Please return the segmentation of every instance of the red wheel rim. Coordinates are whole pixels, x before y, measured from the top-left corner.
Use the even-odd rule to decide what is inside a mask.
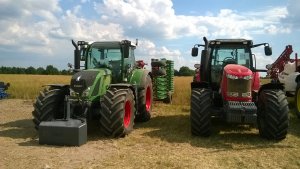
[[[131,120],[130,121],[131,117],[131,102],[130,101],[126,101],[125,106],[124,122],[124,125],[126,129],[129,125]]]
[[[151,108],[151,90],[149,86],[146,91],[146,110],[149,112]]]

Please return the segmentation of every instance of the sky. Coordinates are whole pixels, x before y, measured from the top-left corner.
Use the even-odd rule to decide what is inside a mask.
[[[149,65],[151,58],[165,58],[174,60],[176,70],[185,65],[193,68],[194,63],[200,63],[200,57],[191,57],[191,48],[197,43],[203,43],[202,39],[204,35],[209,39],[232,38],[241,38],[252,39],[254,43],[269,43],[273,50],[273,55],[268,57],[264,55],[263,47],[254,49],[257,62],[257,68],[265,68],[266,64],[272,63],[281,53],[287,45],[293,45],[293,58],[296,52],[300,52],[300,0],[294,0],[212,0],[208,1],[200,0],[111,0],[49,0],[45,1],[37,0],[0,0],[0,66],[33,67],[44,67],[49,64],[61,69],[68,69],[67,63],[73,63],[73,52],[74,48],[71,43],[71,39],[90,41],[120,40],[127,39],[133,41],[139,38],[139,44],[135,52],[136,60],[145,60]]]

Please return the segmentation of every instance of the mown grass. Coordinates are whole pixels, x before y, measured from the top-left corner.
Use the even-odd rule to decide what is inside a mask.
[[[300,168],[300,120],[295,115],[291,105],[290,120],[290,125],[288,137],[281,141],[273,141],[260,138],[257,130],[254,126],[226,124],[220,121],[213,121],[213,135],[207,138],[193,137],[190,132],[190,122],[189,118],[190,106],[190,83],[193,77],[175,77],[175,92],[173,98],[173,105],[169,105],[158,102],[154,103],[152,117],[149,122],[135,124],[135,130],[124,138],[118,139],[110,139],[101,135],[99,129],[93,130],[88,134],[88,143],[80,147],[75,148],[46,146],[40,146],[36,140],[36,132],[33,128],[31,117],[32,106],[29,104],[19,110],[8,107],[4,110],[0,109],[1,120],[0,131],[0,139],[4,145],[0,149],[4,154],[0,155],[0,164],[3,158],[3,163],[12,168],[17,164],[25,168],[29,168],[33,164],[38,168],[45,168],[45,163],[52,168],[77,168],[252,168]],[[12,86],[9,91],[14,98],[25,98],[33,99],[44,84],[55,83],[69,83],[70,77],[65,76],[0,75],[0,81],[10,82]],[[16,101],[18,105],[22,105],[22,101]],[[12,99],[11,104],[17,104]],[[5,149],[5,145],[10,145]],[[14,159],[19,159],[16,163]],[[76,166],[73,165],[76,160]]]

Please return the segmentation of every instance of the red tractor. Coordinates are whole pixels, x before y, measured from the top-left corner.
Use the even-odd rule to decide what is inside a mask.
[[[266,57],[272,55],[272,50],[268,43],[253,44],[252,40],[238,39],[218,39],[209,41],[204,37],[205,45],[197,44],[192,48],[192,56],[198,56],[198,47],[204,47],[201,54],[201,64],[199,69],[200,73],[200,81],[193,81],[191,84],[192,91],[191,98],[191,113],[190,117],[191,123],[191,131],[193,135],[200,136],[210,136],[212,127],[211,118],[220,118],[229,123],[248,124],[252,124],[257,125],[261,136],[268,139],[280,140],[285,138],[288,130],[289,122],[289,112],[288,103],[285,94],[283,85],[279,83],[271,83],[260,85],[260,79],[259,72],[266,72],[266,70],[260,70],[256,69],[256,63],[255,56],[250,49],[263,45]]]

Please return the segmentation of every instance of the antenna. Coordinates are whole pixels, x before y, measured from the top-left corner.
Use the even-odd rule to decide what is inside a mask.
[[[138,46],[138,39],[136,39],[136,46]]]

